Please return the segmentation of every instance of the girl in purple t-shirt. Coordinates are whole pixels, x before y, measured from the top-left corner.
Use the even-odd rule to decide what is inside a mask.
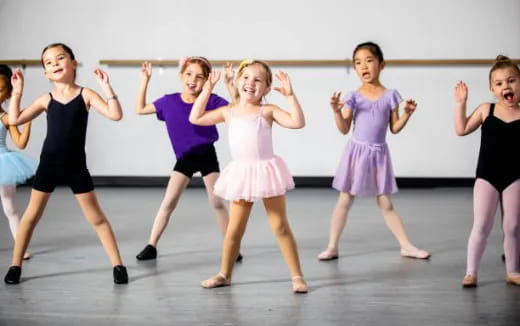
[[[379,82],[379,75],[385,64],[382,52],[378,45],[368,41],[357,46],[353,54],[353,62],[354,68],[363,85],[356,91],[349,94],[345,101],[340,101],[341,93],[333,93],[330,104],[333,110],[337,127],[342,134],[347,134],[353,121],[354,125],[353,134],[347,146],[338,168],[333,184],[334,188],[341,192],[331,220],[329,244],[326,250],[319,254],[318,259],[323,261],[337,259],[339,238],[344,228],[349,211],[355,196],[376,196],[377,202],[387,225],[399,242],[402,256],[414,258],[425,259],[431,255],[427,252],[416,248],[409,240],[402,221],[393,206],[390,195],[396,192],[397,188],[390,158],[390,154],[385,139],[388,126],[394,135],[403,129],[416,107],[416,102],[412,100],[407,100],[404,106],[404,115],[399,116],[399,103],[403,100],[397,91],[387,89]]]
[[[196,126],[190,123],[188,118],[193,104],[200,92],[211,70],[211,65],[208,60],[202,57],[185,57],[179,61],[180,72],[179,76],[182,86],[182,92],[165,95],[152,103],[146,103],[146,93],[148,84],[151,77],[152,68],[150,62],[144,62],[141,69],[141,83],[135,108],[138,115],[156,113],[158,120],[165,121],[168,132],[177,160],[170,177],[166,192],[155,218],[148,244],[136,257],[139,260],[155,259],[157,255],[157,244],[168,223],[170,216],[175,208],[183,191],[187,186],[194,173],[200,172],[202,176],[208,195],[210,204],[216,215],[222,234],[224,234],[228,223],[228,212],[223,200],[212,193],[213,189],[220,172],[219,165],[213,143],[219,138],[215,126],[208,127]],[[229,104],[226,100],[212,93],[206,109],[210,110]],[[225,78],[229,89],[232,93],[231,78]],[[242,256],[238,256],[237,262],[241,260]]]

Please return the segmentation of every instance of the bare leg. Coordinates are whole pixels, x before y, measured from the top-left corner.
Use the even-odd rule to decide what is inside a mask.
[[[424,259],[429,258],[430,254],[423,250],[416,248],[410,241],[407,234],[403,223],[400,217],[395,210],[392,203],[391,199],[389,195],[379,195],[376,199],[379,207],[384,217],[387,226],[399,242],[401,249],[401,255],[406,257]]]
[[[171,213],[173,212],[177,205],[179,199],[182,193],[189,183],[190,179],[182,173],[175,171],[171,174],[165,195],[157,213],[154,221],[149,241],[149,244],[156,247],[159,240],[169,221]]]
[[[219,273],[211,278],[206,280],[201,283],[201,286],[207,288],[212,288],[222,286],[229,285],[232,274],[232,269],[239,252],[241,240],[244,234],[251,211],[253,203],[242,200],[240,201],[232,201],[230,204],[230,208],[229,223],[225,234],[222,252],[221,264],[221,268]]]
[[[505,189],[502,194],[503,198],[503,220],[504,242],[504,252],[506,256],[506,270],[508,275],[515,275],[520,281],[520,274],[518,256],[519,256],[520,220],[520,180],[517,180]]]
[[[318,255],[318,260],[330,260],[338,258],[338,252],[339,240],[342,233],[346,224],[348,213],[354,201],[354,196],[344,192],[340,192],[338,200],[332,215],[329,236],[329,241],[327,249]]]
[[[86,218],[94,228],[102,244],[110,259],[113,266],[122,265],[121,259],[116,240],[110,224],[100,207],[94,190],[90,192],[76,195],[76,197],[83,212]]]
[[[21,266],[23,257],[30,242],[34,229],[41,218],[51,194],[32,189],[28,206],[20,222],[17,232],[11,266]]]
[[[468,241],[467,266],[466,275],[475,276],[476,278],[481,258],[483,254],[490,231],[491,232],[494,221],[495,214],[498,206],[499,198],[499,193],[493,186],[483,179],[477,178],[474,187],[474,197],[473,201],[474,211],[474,220],[471,232]]]
[[[308,291],[307,286],[303,278],[298,252],[297,245],[289,225],[286,212],[285,195],[275,197],[267,198],[263,200],[271,228],[277,239],[282,253],[289,267],[293,282],[293,288],[294,292],[303,293]]]
[[[223,236],[225,235],[229,219],[229,214],[223,199],[213,194],[214,186],[219,176],[219,173],[211,173],[203,177],[203,179],[207,192],[209,202],[210,206],[214,212],[217,217],[217,222],[220,228],[221,232]]]

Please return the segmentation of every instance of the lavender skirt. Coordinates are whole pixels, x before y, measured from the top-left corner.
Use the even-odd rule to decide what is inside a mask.
[[[350,139],[342,157],[333,181],[333,187],[339,191],[359,196],[370,196],[391,194],[397,192],[397,186],[391,162],[389,150],[386,143],[371,143]]]

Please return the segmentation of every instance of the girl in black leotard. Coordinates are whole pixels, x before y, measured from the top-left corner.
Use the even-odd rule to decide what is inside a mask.
[[[9,124],[18,125],[33,119],[43,112],[47,111],[47,134],[43,147],[38,168],[34,180],[29,204],[24,214],[17,233],[11,266],[4,280],[9,284],[19,283],[21,273],[22,257],[30,241],[33,232],[57,183],[65,183],[72,189],[86,218],[93,226],[110,258],[113,268],[114,283],[128,283],[128,278],[126,270],[122,263],[115,237],[109,222],[100,208],[87,166],[84,148],[89,108],[94,107],[100,114],[116,122],[122,118],[122,110],[109,82],[108,75],[97,68],[94,73],[100,86],[107,97],[106,101],[93,90],[81,87],[75,83],[77,62],[71,49],[64,44],[58,43],[47,46],[42,53],[42,63],[46,77],[53,82],[55,88],[52,92],[42,95],[24,110],[20,112],[20,102],[23,90],[23,75],[19,70],[14,73],[11,80],[13,87],[12,96],[9,107]]]
[[[487,238],[493,226],[494,218],[500,199],[502,200],[504,240],[504,250],[506,258],[506,282],[515,285],[520,285],[519,251],[520,207],[520,154],[517,143],[520,138],[520,69],[506,57],[498,56],[495,64],[491,69],[489,77],[491,91],[499,101],[495,104],[483,103],[467,118],[466,113],[466,105],[468,93],[467,87],[463,82],[459,82],[455,89],[456,106],[455,111],[455,125],[456,131],[459,136],[467,135],[482,126],[481,144],[474,188],[474,222],[468,242],[467,271],[462,283],[463,287],[475,287],[477,283],[477,273],[479,264],[486,245]]]

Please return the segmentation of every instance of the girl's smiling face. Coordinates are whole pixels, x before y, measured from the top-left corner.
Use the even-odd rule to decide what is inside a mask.
[[[52,81],[63,82],[69,82],[75,80],[75,74],[77,66],[77,61],[72,59],[70,55],[60,46],[56,46],[47,49],[42,56],[42,61],[44,68],[44,73],[48,79]]]
[[[491,75],[490,89],[497,99],[508,106],[518,106],[520,99],[520,77],[518,73],[515,69],[511,68],[503,68],[494,70]]]
[[[190,63],[180,75],[180,79],[182,84],[183,92],[189,93],[189,95],[196,96],[202,91],[202,88],[207,78],[204,74],[202,67],[197,63]]]
[[[270,90],[270,86],[267,81],[267,74],[264,67],[260,64],[255,63],[248,66],[243,69],[243,71],[239,77],[237,85],[240,97],[249,101],[256,102],[261,102],[262,97],[266,95]]]

